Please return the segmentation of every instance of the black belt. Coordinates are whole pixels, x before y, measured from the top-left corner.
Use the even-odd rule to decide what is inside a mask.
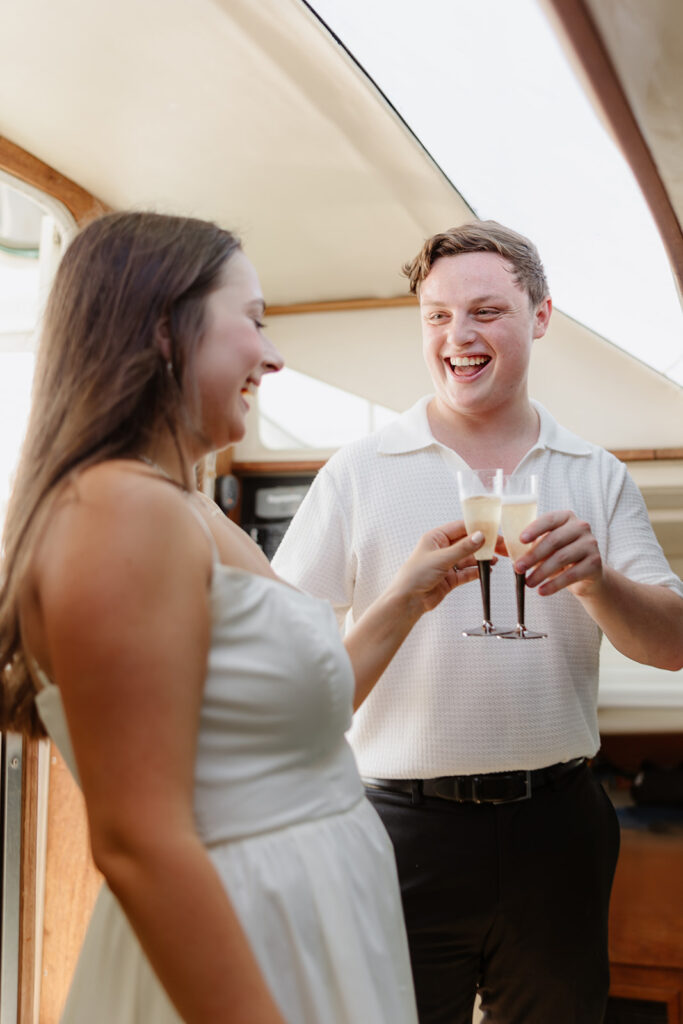
[[[500,804],[529,799],[533,790],[552,782],[583,765],[586,760],[584,756],[566,762],[562,762],[540,769],[525,771],[516,771],[485,774],[443,777],[423,780],[363,778],[364,785],[374,789],[394,791],[410,794],[415,804],[422,797],[434,797],[451,801]]]

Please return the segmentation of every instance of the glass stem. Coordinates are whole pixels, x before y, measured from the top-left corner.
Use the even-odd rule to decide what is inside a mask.
[[[515,573],[516,583],[516,596],[518,625],[518,629],[523,630],[525,627],[524,619],[525,613],[525,573]]]
[[[490,623],[490,574],[491,564],[490,560],[480,559],[477,563],[480,582],[485,623]]]

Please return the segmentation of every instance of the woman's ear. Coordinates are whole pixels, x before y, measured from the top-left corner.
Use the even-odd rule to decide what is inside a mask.
[[[170,334],[168,317],[165,316],[158,321],[155,331],[155,340],[158,348],[165,361],[172,361],[172,343]]]

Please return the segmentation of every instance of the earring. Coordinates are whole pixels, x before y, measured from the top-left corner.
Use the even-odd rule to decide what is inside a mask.
[[[166,370],[169,376],[173,376],[173,364],[171,360],[170,359],[166,361]]]

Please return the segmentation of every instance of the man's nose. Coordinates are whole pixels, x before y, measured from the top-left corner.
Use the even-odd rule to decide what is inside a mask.
[[[454,312],[448,325],[448,337],[451,342],[459,346],[471,344],[476,340],[476,331],[469,317],[466,313],[460,314]]]

